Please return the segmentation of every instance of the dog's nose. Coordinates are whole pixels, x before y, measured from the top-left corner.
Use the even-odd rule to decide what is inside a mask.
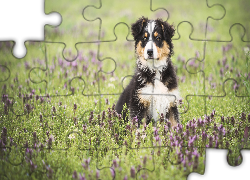
[[[148,49],[147,52],[148,56],[150,56],[150,58],[153,54],[153,49]]]

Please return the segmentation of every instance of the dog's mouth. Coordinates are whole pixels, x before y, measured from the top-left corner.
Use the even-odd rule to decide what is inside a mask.
[[[159,58],[155,58],[152,56],[147,56],[149,57],[145,60],[159,60]]]

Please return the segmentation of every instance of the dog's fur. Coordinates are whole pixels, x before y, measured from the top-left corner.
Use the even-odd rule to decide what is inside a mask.
[[[175,31],[172,25],[170,25],[160,19],[152,20],[142,17],[132,25],[132,32],[135,42],[135,51],[137,58],[135,73],[129,84],[121,95],[117,103],[115,108],[118,113],[123,115],[123,119],[127,122],[126,112],[123,112],[123,105],[126,104],[130,112],[130,118],[137,117],[138,119],[138,125],[140,125],[143,118],[145,118],[147,125],[152,118],[156,122],[161,114],[171,122],[172,127],[176,126],[179,121],[179,116],[177,106],[180,98],[178,89],[177,88],[177,76],[173,65],[171,61],[171,57],[173,54],[173,46],[171,38],[173,37]]]

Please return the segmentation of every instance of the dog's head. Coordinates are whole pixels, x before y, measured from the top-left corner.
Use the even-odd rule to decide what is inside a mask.
[[[133,24],[132,25],[131,30],[132,28],[132,34],[134,38],[135,42],[135,51],[138,59],[144,64],[149,60],[152,59],[157,61],[160,62],[160,61],[165,62],[173,55],[173,46],[171,38],[174,36],[175,31],[172,25],[170,25],[166,22],[161,20],[161,19],[152,20],[148,20],[148,18],[142,17]]]

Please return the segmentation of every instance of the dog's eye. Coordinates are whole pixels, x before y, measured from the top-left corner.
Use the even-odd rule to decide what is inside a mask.
[[[160,41],[160,37],[157,36],[156,39],[158,41]]]
[[[148,40],[146,39],[148,38],[144,37],[144,41]]]

